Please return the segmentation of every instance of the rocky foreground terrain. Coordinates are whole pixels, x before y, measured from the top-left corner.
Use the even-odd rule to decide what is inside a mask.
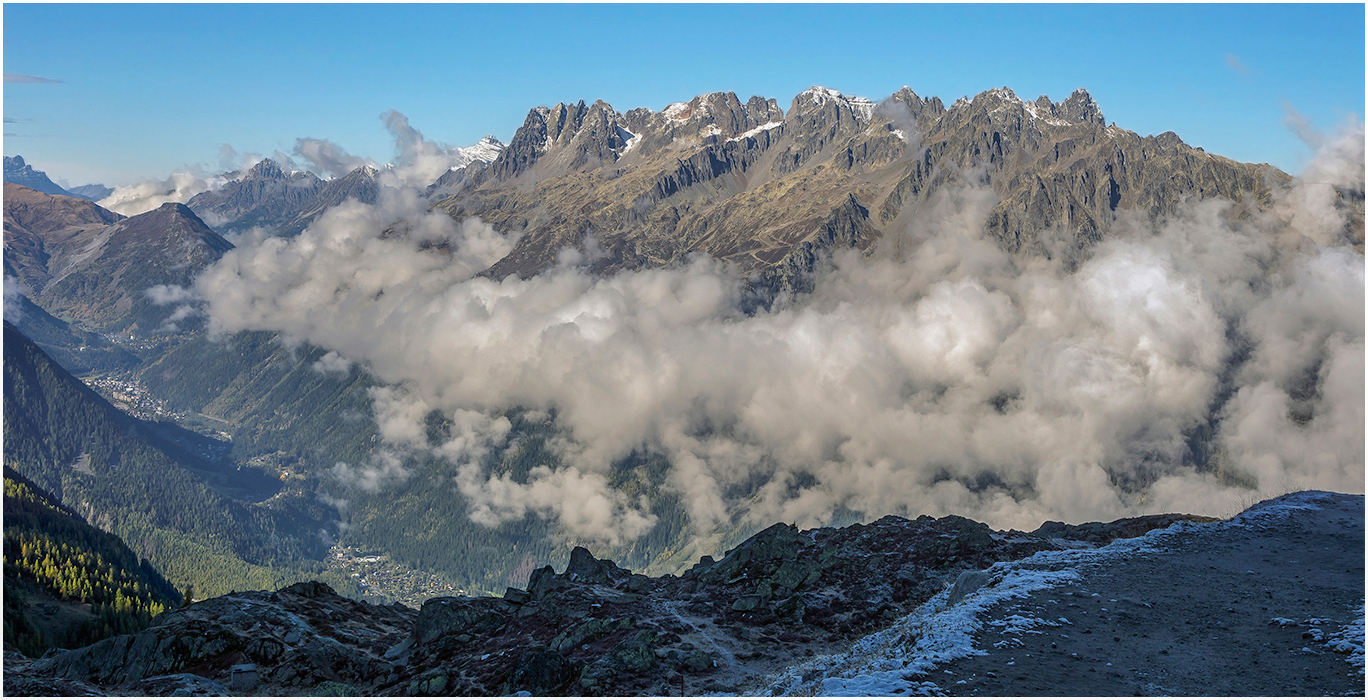
[[[1362,694],[1363,688],[1363,497],[1308,491],[1261,504],[1229,522],[1184,515],[1162,515],[1075,526],[1049,522],[1034,532],[999,532],[961,517],[904,519],[890,516],[866,525],[803,531],[777,523],[715,560],[707,556],[683,575],[652,578],[629,572],[578,547],[564,573],[545,567],[532,574],[528,590],[509,589],[502,598],[431,598],[418,610],[353,601],[314,581],[279,590],[231,594],[163,614],[147,630],[31,660],[6,648],[4,690],[8,695],[636,695],[771,694],[898,695]]]

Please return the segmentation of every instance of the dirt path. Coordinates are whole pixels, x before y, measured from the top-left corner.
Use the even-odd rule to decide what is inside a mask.
[[[1349,633],[1361,650],[1364,595],[1364,497],[1324,493],[1311,501],[1319,510],[1299,510],[1285,517],[1248,518],[1246,526],[1198,526],[1160,537],[1160,551],[1136,551],[1116,561],[1081,570],[1079,580],[989,608],[973,646],[988,653],[946,663],[925,676],[948,695],[1187,695],[1224,696],[1365,694],[1361,656],[1357,668],[1333,649],[1334,639],[1357,621],[1358,629]]]

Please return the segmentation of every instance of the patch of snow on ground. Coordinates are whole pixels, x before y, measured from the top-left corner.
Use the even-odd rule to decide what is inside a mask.
[[[704,138],[722,134],[721,129],[714,124],[710,124],[700,131],[700,137]]]
[[[1052,555],[1065,554],[1058,552],[1043,552],[1021,562],[996,564],[985,571],[992,577],[991,582],[956,605],[949,605],[949,590],[944,591],[892,626],[857,641],[847,653],[819,659],[781,675],[770,687],[772,694],[860,696],[883,695],[920,695],[934,691],[923,683],[910,682],[906,677],[923,675],[939,664],[958,658],[987,653],[973,647],[973,634],[984,626],[977,617],[990,607],[1007,599],[1023,597],[1034,591],[1078,579],[1077,571],[1062,565],[1068,560]],[[813,677],[813,671],[820,671],[820,685],[802,680],[803,675]],[[1043,568],[1031,568],[1019,565],[1027,562]],[[1028,625],[1027,618],[1020,618],[1019,625]]]
[[[997,563],[985,570],[991,581],[956,605],[950,605],[948,588],[890,627],[857,641],[847,653],[818,658],[776,676],[768,689],[770,695],[898,696],[939,694],[941,689],[909,680],[927,674],[938,665],[952,660],[988,653],[974,647],[974,634],[985,625],[978,617],[996,604],[1080,579],[1079,568],[1101,565],[1121,556],[1157,550],[1163,538],[1186,530],[1187,521],[1137,538],[1116,540],[1101,548],[1039,552],[1023,560]],[[1058,622],[1016,615],[986,624],[1009,627],[1012,633],[1031,633],[1035,627],[1071,624],[1062,618]]]
[[[1358,609],[1358,616],[1356,620],[1342,627],[1340,631],[1328,637],[1327,643],[1334,652],[1347,654],[1347,661],[1358,669],[1360,675],[1365,672],[1365,607],[1361,604]]]
[[[1073,624],[1063,617],[1057,622],[1015,615],[984,623],[978,616],[1001,602],[1081,579],[1079,569],[1105,565],[1116,559],[1138,553],[1162,551],[1167,543],[1188,533],[1212,529],[1261,527],[1270,519],[1280,519],[1301,510],[1319,510],[1316,502],[1334,497],[1327,492],[1311,491],[1285,495],[1256,505],[1231,520],[1208,523],[1180,522],[1133,539],[1118,539],[1103,547],[1045,551],[1015,562],[1000,562],[985,570],[991,581],[956,605],[949,605],[949,588],[891,626],[857,641],[848,652],[817,658],[773,676],[767,689],[769,695],[903,696],[943,694],[934,683],[916,680],[946,661],[988,653],[974,647],[974,634],[986,624],[1007,627],[1010,633],[1031,633],[1035,627]],[[1349,654],[1349,662],[1364,670],[1364,614],[1360,607],[1358,619],[1325,641],[1337,651]],[[1283,623],[1284,618],[1274,618],[1269,624]]]

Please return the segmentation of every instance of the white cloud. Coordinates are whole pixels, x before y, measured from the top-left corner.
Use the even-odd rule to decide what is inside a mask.
[[[126,216],[131,216],[147,212],[167,203],[184,203],[199,193],[220,187],[228,181],[221,175],[206,175],[198,168],[188,168],[174,172],[164,180],[148,180],[130,186],[116,187],[110,195],[98,202],[100,206]]]
[[[496,281],[476,275],[511,250],[514,240],[473,219],[459,223],[426,210],[412,189],[395,190],[375,208],[350,202],[330,211],[295,239],[254,238],[228,253],[197,281],[215,330],[279,330],[360,363],[389,387],[372,392],[379,432],[394,450],[430,450],[457,465],[457,486],[471,503],[471,517],[488,526],[534,512],[575,535],[607,542],[626,542],[653,526],[651,506],[612,489],[608,465],[637,449],[666,455],[672,467],[659,486],[679,494],[700,531],[729,517],[755,483],[749,518],[818,526],[840,507],[878,514],[958,513],[1004,527],[1034,528],[1044,519],[1084,521],[1166,510],[1224,512],[1233,496],[1282,483],[1361,491],[1363,479],[1363,257],[1343,245],[1320,245],[1289,222],[1322,220],[1325,201],[1288,197],[1271,214],[1235,221],[1226,202],[1204,201],[1159,226],[1128,216],[1073,269],[1044,259],[1013,258],[979,234],[995,199],[987,188],[946,190],[904,231],[881,242],[874,255],[838,252],[810,295],[748,317],[738,309],[744,283],[730,267],[702,256],[678,268],[592,276],[577,253],[535,278]],[[535,468],[524,483],[484,472],[482,455],[505,444],[509,427],[501,412],[516,407],[556,412],[560,465]],[[400,462],[383,461],[337,474],[372,490],[407,473]],[[1200,426],[1216,430],[1206,449],[1220,454],[1221,478],[1194,470],[1189,453]],[[434,409],[453,422],[452,438],[438,447],[428,445],[423,420]],[[412,223],[407,236],[380,236],[401,217]]]

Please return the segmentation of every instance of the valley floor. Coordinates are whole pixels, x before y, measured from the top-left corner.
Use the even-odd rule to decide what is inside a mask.
[[[849,654],[804,664],[772,687],[775,692],[847,695],[1076,696],[1169,695],[1196,696],[1364,695],[1364,496],[1303,491],[1266,502],[1229,521],[1206,524],[1184,523],[1090,552],[1048,553],[991,568],[992,582],[953,607],[941,595],[901,623],[857,643]]]

